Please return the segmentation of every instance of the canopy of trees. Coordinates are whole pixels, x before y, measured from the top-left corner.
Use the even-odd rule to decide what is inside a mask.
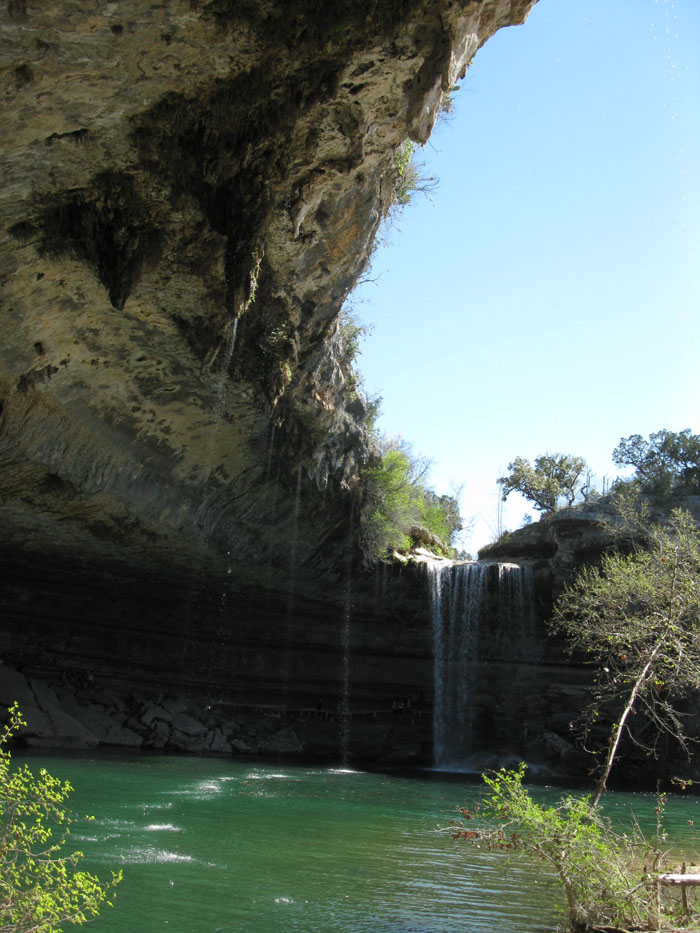
[[[697,489],[700,485],[700,435],[693,435],[689,428],[676,433],[663,429],[650,435],[647,441],[637,434],[622,439],[612,454],[613,461],[620,466],[632,466],[635,470],[634,478],[643,490],[663,499],[676,488]]]
[[[635,471],[631,480],[617,479],[616,486],[634,483],[640,491],[650,495],[659,502],[668,501],[675,492],[700,492],[700,435],[693,435],[689,428],[676,433],[663,429],[650,435],[648,440],[637,434],[622,439],[612,454],[613,462],[620,466],[633,466]],[[534,508],[544,513],[550,513],[579,502],[596,498],[599,494],[591,485],[592,474],[585,461],[579,457],[559,453],[542,455],[536,458],[533,466],[528,459],[518,456],[508,466],[508,475],[498,478],[504,502],[512,492],[517,492],[533,503]]]
[[[587,470],[585,461],[581,458],[563,454],[546,454],[535,458],[534,468],[526,458],[518,457],[508,465],[509,474],[499,478],[498,482],[502,488],[502,497],[504,501],[512,491],[518,492],[533,503],[536,509],[543,512],[552,512],[563,506],[572,506],[581,493],[585,493]]]

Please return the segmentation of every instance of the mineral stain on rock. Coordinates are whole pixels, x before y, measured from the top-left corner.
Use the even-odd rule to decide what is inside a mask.
[[[138,279],[145,262],[156,260],[162,232],[153,220],[158,210],[138,193],[134,178],[123,173],[106,172],[96,175],[89,188],[58,195],[43,211],[39,221],[42,234],[40,252],[50,255],[70,251],[93,267],[106,290],[113,308],[121,310]]]

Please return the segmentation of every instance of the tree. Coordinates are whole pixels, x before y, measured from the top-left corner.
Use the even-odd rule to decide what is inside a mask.
[[[110,891],[121,879],[121,872],[112,874],[111,881],[104,883],[92,874],[76,869],[84,854],[78,851],[65,855],[64,848],[68,838],[71,817],[65,808],[65,802],[72,790],[71,785],[52,776],[43,769],[35,777],[26,764],[17,768],[11,767],[11,756],[6,746],[23,723],[16,703],[9,711],[9,721],[0,737],[0,933],[57,933],[63,923],[81,925],[98,915],[101,903],[111,904],[107,899]]]
[[[508,475],[497,479],[502,488],[502,499],[505,501],[512,491],[518,492],[533,503],[537,510],[547,513],[556,511],[562,501],[568,506],[573,505],[583,486],[586,472],[586,463],[582,458],[561,454],[546,454],[535,458],[534,468],[526,458],[518,457],[508,465]]]
[[[448,546],[452,544],[456,536],[464,527],[462,518],[459,511],[459,503],[456,495],[439,495],[430,489],[425,489],[419,505],[421,523]]]
[[[619,549],[604,556],[599,568],[584,568],[557,601],[551,627],[566,634],[572,647],[598,663],[600,675],[592,711],[614,710],[614,718],[604,756],[603,766],[592,798],[564,798],[555,808],[538,805],[522,785],[524,767],[483,777],[491,792],[482,813],[488,825],[466,828],[474,814],[462,809],[463,819],[451,828],[453,836],[480,844],[529,852],[550,863],[566,892],[570,931],[658,930],[700,930],[700,918],[690,912],[684,893],[680,900],[666,894],[662,903],[660,880],[666,855],[661,849],[662,833],[658,822],[656,843],[648,844],[635,829],[632,837],[616,835],[597,809],[624,734],[639,742],[628,726],[632,711],[640,706],[655,727],[655,736],[668,733],[687,747],[679,704],[685,695],[700,690],[700,533],[690,513],[675,509],[666,525],[648,523],[644,512],[625,514]],[[660,797],[656,818],[664,809]]]
[[[658,498],[664,498],[676,487],[694,488],[700,486],[700,435],[693,435],[689,428],[677,433],[663,429],[649,435],[649,440],[644,440],[641,435],[636,434],[626,438],[621,438],[612,455],[613,462],[621,466],[633,466],[635,470],[635,478],[644,491],[651,493]]]
[[[604,555],[600,568],[584,568],[556,603],[552,628],[565,634],[573,651],[580,651],[599,663],[600,674],[595,707],[616,705],[619,713],[614,724],[592,805],[596,806],[606,785],[622,736],[628,731],[628,719],[636,705],[640,705],[656,726],[656,735],[669,734],[687,744],[678,704],[683,696],[700,688],[700,533],[690,513],[674,509],[667,525],[643,524],[644,544],[629,554],[614,552]]]

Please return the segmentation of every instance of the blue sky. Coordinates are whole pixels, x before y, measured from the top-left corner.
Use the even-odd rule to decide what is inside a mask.
[[[559,451],[584,456],[599,479],[619,473],[609,457],[620,438],[662,429],[700,431],[700,3],[696,0],[540,0],[525,25],[502,30],[481,49],[455,98],[455,117],[439,126],[418,158],[440,184],[430,198],[419,197],[404,211],[375,256],[369,281],[349,299],[360,319],[372,326],[358,362],[368,391],[383,396],[380,430],[410,440],[416,451],[432,458],[431,484],[441,493],[463,484],[462,513],[475,524],[465,547],[475,550],[496,536],[498,495],[496,480],[514,457]],[[504,506],[503,527],[518,528],[529,507],[514,493]]]

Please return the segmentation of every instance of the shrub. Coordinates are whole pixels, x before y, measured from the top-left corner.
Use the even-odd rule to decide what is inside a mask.
[[[59,933],[62,923],[81,925],[98,915],[101,904],[107,903],[110,890],[121,880],[121,872],[112,874],[111,882],[102,882],[95,876],[76,867],[84,856],[79,850],[65,855],[64,848],[69,836],[72,818],[65,808],[65,802],[73,789],[69,783],[60,781],[42,768],[36,777],[26,764],[16,768],[11,767],[11,756],[6,746],[12,737],[24,723],[16,703],[9,709],[9,721],[0,737],[0,933]]]
[[[445,828],[456,839],[465,839],[477,846],[523,854],[547,865],[561,884],[566,897],[565,912],[569,931],[652,931],[684,929],[698,931],[698,920],[676,892],[666,890],[662,899],[659,877],[665,871],[665,834],[660,823],[665,800],[661,797],[657,809],[657,833],[651,841],[646,840],[636,822],[625,834],[614,831],[609,820],[592,804],[589,797],[565,796],[552,806],[537,803],[522,783],[526,767],[523,763],[516,769],[484,775],[483,779],[491,792],[476,810],[461,809],[461,818]]]
[[[423,486],[422,480],[429,466],[427,461],[413,455],[408,445],[395,441],[383,443],[385,449],[363,473],[362,479],[363,491],[361,544],[367,560],[371,561],[385,556],[393,551],[408,551],[413,543],[412,536],[429,537],[433,548],[446,556],[451,555],[451,545],[455,535],[462,527],[457,500],[451,496],[440,496]]]

